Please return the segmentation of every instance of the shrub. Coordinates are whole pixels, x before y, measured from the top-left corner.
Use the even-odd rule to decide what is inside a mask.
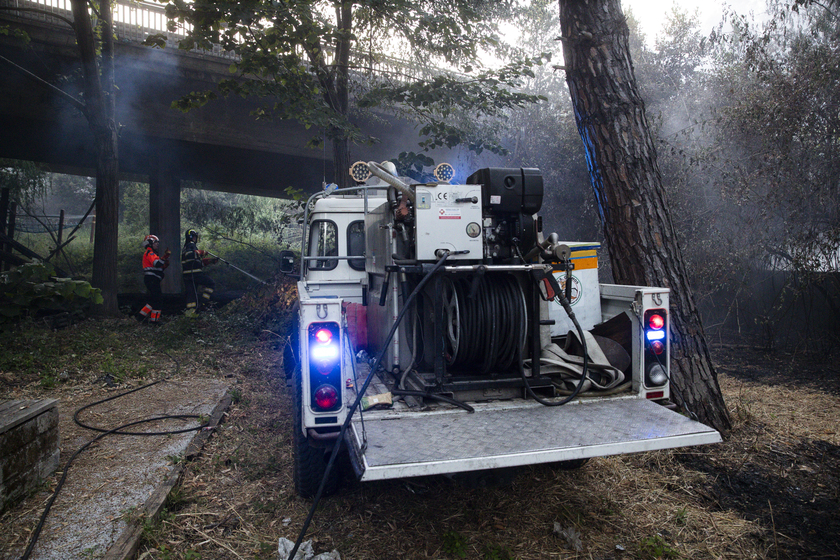
[[[100,304],[103,300],[99,289],[92,287],[88,281],[54,277],[55,270],[52,264],[37,262],[25,264],[0,275],[0,326],[6,326],[28,316],[33,316],[43,313],[67,312],[79,316],[89,310],[91,304]]]

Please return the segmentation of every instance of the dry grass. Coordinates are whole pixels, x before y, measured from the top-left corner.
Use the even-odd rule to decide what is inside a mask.
[[[543,559],[765,559],[840,558],[840,443],[838,433],[840,380],[835,367],[769,356],[743,349],[718,351],[720,383],[736,427],[725,443],[705,447],[595,459],[578,471],[565,471],[546,465],[502,473],[497,480],[436,477],[360,484],[349,473],[339,494],[321,502],[308,535],[317,553],[337,549],[345,560],[406,558]],[[311,504],[295,496],[292,479],[290,396],[280,369],[282,317],[275,317],[273,334],[232,316],[195,321],[181,337],[183,345],[173,348],[184,376],[206,373],[231,381],[235,399],[222,425],[197,459],[187,465],[183,479],[160,518],[147,526],[139,557],[145,559],[275,559],[279,537],[295,540]],[[102,377],[95,360],[86,359],[76,378],[50,390],[39,388],[32,372],[19,376],[7,369],[1,373],[7,384],[26,383],[18,392],[51,396],[81,391]],[[264,314],[283,309],[289,299],[280,293]],[[137,338],[133,351],[139,356],[149,342]]]
[[[575,473],[544,466],[520,469],[499,484],[486,486],[475,481],[454,481],[443,477],[360,484],[347,476],[341,493],[322,501],[308,535],[318,552],[337,549],[345,559],[438,558],[604,559],[608,558],[775,559],[838,556],[838,474],[840,467],[836,427],[840,412],[837,396],[824,390],[743,380],[721,373],[721,384],[736,424],[730,439],[721,444],[700,448],[596,459]],[[189,469],[170,515],[150,533],[143,549],[147,558],[164,558],[163,546],[188,559],[194,550],[202,558],[275,558],[277,538],[295,539],[311,504],[295,496],[291,477],[290,404],[286,385],[276,378],[276,358],[253,362],[241,378],[242,400],[234,405],[224,427]],[[825,509],[822,518],[802,523],[816,501]],[[555,534],[554,526],[571,532],[571,538]],[[273,356],[267,347],[261,354]]]

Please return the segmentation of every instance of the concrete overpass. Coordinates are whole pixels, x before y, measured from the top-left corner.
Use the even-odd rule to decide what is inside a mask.
[[[259,106],[259,101],[234,97],[213,101],[201,108],[185,113],[171,108],[171,102],[191,92],[213,89],[220,80],[230,76],[230,60],[217,55],[182,51],[175,48],[155,49],[139,45],[143,35],[165,29],[165,20],[150,24],[143,20],[140,24],[122,23],[115,49],[116,82],[118,86],[117,115],[120,126],[120,178],[150,183],[150,229],[161,237],[163,246],[178,247],[181,243],[179,199],[181,181],[199,181],[207,189],[264,196],[283,197],[288,186],[311,192],[320,188],[323,180],[334,182],[330,146],[324,151],[305,148],[315,133],[291,121],[256,120],[249,113]],[[26,31],[32,41],[27,46],[7,35],[0,35],[0,55],[12,62],[0,61],[0,157],[45,163],[52,171],[95,176],[95,160],[91,135],[85,117],[59,94],[16,69],[16,65],[78,97],[79,85],[71,78],[79,76],[74,36],[66,25],[50,17],[33,17],[31,13],[0,10],[0,24]],[[374,133],[383,143],[374,146],[354,147],[353,159],[383,161],[417,145],[418,135],[411,124],[390,119],[379,123]],[[0,0],[0,6],[42,6],[69,17],[68,0]],[[180,279],[168,274],[166,289],[173,290],[180,286]],[[141,5],[142,9],[163,10],[158,6]],[[360,122],[364,130],[373,130],[369,123]]]

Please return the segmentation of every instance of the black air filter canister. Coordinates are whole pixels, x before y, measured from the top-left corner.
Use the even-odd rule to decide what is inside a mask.
[[[477,171],[468,177],[466,184],[482,184],[483,207],[494,213],[517,213],[533,214],[537,213],[541,207],[543,196],[543,180],[540,170],[535,168],[484,168]]]
[[[527,214],[537,214],[541,208],[544,192],[543,179],[540,170],[536,168],[521,168],[523,188],[522,207],[522,213]]]

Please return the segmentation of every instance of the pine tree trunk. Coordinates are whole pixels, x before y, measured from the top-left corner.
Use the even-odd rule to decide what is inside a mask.
[[[670,287],[672,339],[672,387],[679,403],[681,396],[687,410],[697,415],[699,420],[723,432],[729,431],[731,424],[710,356],[699,313],[695,304],[671,219],[653,142],[646,119],[644,105],[637,88],[628,43],[629,31],[618,0],[559,0],[563,47],[567,81],[579,131],[585,147],[590,176],[604,229],[615,280],[620,284]]]

